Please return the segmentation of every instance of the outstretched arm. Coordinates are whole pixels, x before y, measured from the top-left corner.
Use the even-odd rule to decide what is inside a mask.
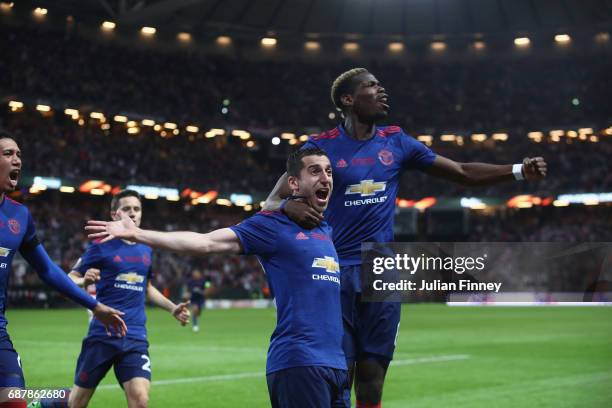
[[[103,242],[116,238],[142,243],[158,249],[194,255],[204,255],[214,253],[228,253],[237,254],[241,252],[240,241],[234,232],[228,228],[219,229],[205,234],[187,231],[169,232],[139,229],[129,217],[123,217],[117,221],[96,221],[90,220],[85,228],[89,233],[88,237],[92,239],[101,238]]]
[[[323,219],[323,215],[310,206],[302,202],[293,200],[284,201],[284,199],[291,196],[293,192],[289,189],[287,172],[285,172],[280,178],[267,198],[263,207],[265,211],[276,211],[281,210],[292,220],[304,228],[309,229],[317,227]]]
[[[44,282],[77,303],[93,311],[94,315],[107,329],[112,328],[120,335],[125,335],[127,328],[120,316],[124,314],[97,301],[94,298],[81,289],[51,260],[41,244],[39,244],[32,248],[23,249],[20,251],[25,260],[33,267]]]
[[[512,164],[499,165],[484,163],[460,163],[441,156],[437,156],[431,165],[425,171],[430,174],[439,177],[462,184],[472,186],[485,186],[515,180]],[[541,156],[534,158],[527,158],[523,160],[521,171],[522,177],[528,180],[538,180],[544,178],[547,172],[547,164]]]
[[[180,322],[184,326],[189,322],[189,318],[190,314],[188,308],[189,302],[183,302],[177,305],[169,299],[165,297],[162,293],[149,282],[147,289],[147,297],[151,302],[157,306],[162,308],[172,314],[174,318]]]

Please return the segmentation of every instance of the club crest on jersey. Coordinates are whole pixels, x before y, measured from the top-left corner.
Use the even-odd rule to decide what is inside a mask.
[[[349,185],[346,190],[345,194],[358,194],[363,197],[376,195],[376,193],[380,192],[385,191],[386,187],[386,182],[376,182],[373,180],[363,180],[358,184]]]
[[[21,229],[20,228],[20,223],[15,219],[9,219],[8,221],[8,225],[11,232],[15,234],[19,234]]]
[[[314,258],[312,265],[312,267],[317,268],[322,268],[331,273],[339,273],[339,265],[333,257],[326,256],[323,258]]]
[[[6,257],[10,254],[11,250],[12,249],[1,247],[0,248],[0,257]]]
[[[383,149],[378,153],[378,157],[381,163],[386,166],[393,164],[394,160],[393,154],[390,150]]]
[[[341,159],[336,163],[336,167],[339,168],[346,168],[348,166],[347,162],[343,159]]]
[[[129,283],[142,283],[144,280],[144,276],[138,274],[134,272],[128,272],[130,273],[125,273],[119,274],[116,278],[117,281],[123,281]]]

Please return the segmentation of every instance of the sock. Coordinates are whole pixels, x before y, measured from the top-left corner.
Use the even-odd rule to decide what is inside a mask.
[[[192,316],[193,327],[194,326],[198,326],[198,317],[194,315],[195,316]]]
[[[382,403],[380,402],[376,404],[370,404],[359,402],[361,401],[356,401],[356,408],[382,408]]]

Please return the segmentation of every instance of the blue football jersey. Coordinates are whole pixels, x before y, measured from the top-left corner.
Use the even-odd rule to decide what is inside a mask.
[[[256,254],[263,267],[270,287],[275,296],[277,311],[277,325],[271,337],[266,370],[268,374],[277,371],[293,367],[308,366],[322,366],[340,369],[347,369],[342,346],[343,327],[341,313],[339,267],[337,255],[331,239],[331,228],[325,223],[312,230],[304,230],[280,212],[263,211],[230,228],[237,234],[245,254]]]
[[[430,149],[412,137],[406,134],[398,126],[377,127],[374,137],[361,141],[347,135],[342,125],[316,136],[312,136],[302,148],[317,147],[326,152],[332,164],[334,186],[328,207],[324,215],[325,219],[333,229],[333,239],[342,266],[361,264],[361,242],[389,242],[393,240],[394,208],[402,169],[424,169],[431,165],[436,156]]]
[[[151,277],[152,251],[151,247],[143,244],[129,244],[119,238],[103,243],[93,242],[79,260],[73,269],[84,275],[88,269],[95,268],[100,270],[100,279],[96,284],[97,300],[126,314],[122,317],[126,324],[128,329],[127,337],[143,340],[147,340],[145,302],[148,283]],[[88,337],[107,337],[104,327],[97,319],[92,319],[89,328]]]
[[[29,246],[34,246],[38,244],[34,224],[29,210],[23,205],[5,197],[0,204],[0,340],[7,337],[6,331],[7,321],[5,315],[5,311],[7,300],[7,290],[11,273],[11,266],[14,255],[17,251]]]

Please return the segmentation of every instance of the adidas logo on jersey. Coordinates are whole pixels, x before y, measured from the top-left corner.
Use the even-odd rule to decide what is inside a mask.
[[[299,232],[296,236],[296,240],[306,240],[310,238],[305,234],[303,232]]]
[[[343,159],[341,159],[336,163],[336,167],[339,168],[344,168],[348,166],[347,162]]]
[[[122,258],[118,255],[116,255],[113,259],[113,261],[119,263],[119,262],[123,262]]]

